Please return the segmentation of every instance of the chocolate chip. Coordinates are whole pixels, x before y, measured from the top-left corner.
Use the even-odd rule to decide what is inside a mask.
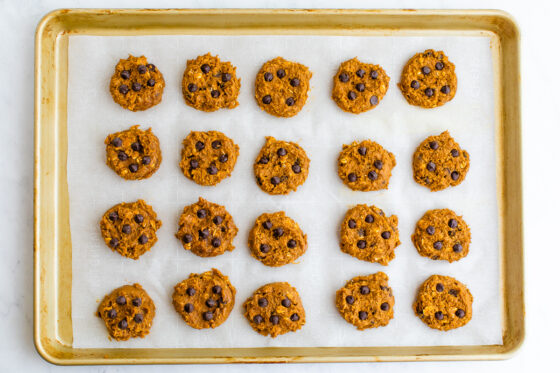
[[[144,315],[139,313],[134,316],[134,320],[136,323],[140,323],[142,322],[144,317],[142,316]]]
[[[145,74],[147,71],[147,67],[144,65],[138,65],[138,69],[137,67],[139,73],[141,74]]]
[[[125,305],[126,303],[126,298],[123,296],[118,296],[116,299],[116,303],[119,305]]]
[[[453,251],[457,253],[461,252],[463,249],[462,245],[459,243],[455,243],[453,247]]]
[[[264,73],[264,80],[268,82],[269,82],[273,80],[273,74],[269,72],[265,72],[267,73]]]
[[[128,159],[128,155],[123,151],[119,151],[118,154],[118,159],[122,161],[124,161]]]
[[[358,92],[363,92],[365,89],[365,85],[362,83],[357,83],[355,87]]]
[[[273,230],[273,234],[274,238],[278,239],[284,235],[284,231],[283,228],[280,227]]]
[[[215,285],[214,287],[213,285],[212,292],[215,294],[221,294],[222,292],[222,290],[221,286],[217,285]]]
[[[223,222],[223,218],[220,216],[215,216],[213,219],[214,224],[219,225]]]
[[[433,226],[429,226],[426,228],[426,232],[430,235],[436,234],[435,233],[435,228]]]
[[[112,319],[115,319],[117,316],[117,311],[114,309],[110,309],[112,310],[108,311],[107,316]]]
[[[200,240],[204,240],[208,238],[209,237],[209,233],[208,229],[204,228],[206,229],[200,230],[199,231],[199,238]]]
[[[155,79],[151,78],[153,79],[149,79],[147,82],[147,85],[150,87],[156,86],[155,85],[156,82]]]
[[[253,318],[253,322],[256,324],[261,324],[264,320],[262,316],[260,315],[255,315]]]
[[[433,248],[436,250],[441,250],[443,247],[443,243],[441,241],[437,241],[433,243]]]
[[[420,83],[416,80],[412,80],[411,85],[410,83],[411,88],[415,89],[419,89],[420,87]]]
[[[378,174],[374,171],[373,170],[368,173],[368,178],[373,181],[377,180],[378,176]]]
[[[295,164],[293,165],[292,166],[292,171],[297,174],[299,174],[301,172],[301,168],[300,165],[296,164]]]
[[[228,155],[226,154],[221,154],[219,157],[219,161],[222,163],[224,163],[228,161]]]
[[[201,71],[206,74],[211,71],[209,70],[211,69],[209,65],[207,64],[203,64],[201,67]]]
[[[276,74],[278,78],[282,79],[282,78],[286,76],[286,73],[284,69],[279,69]]]
[[[214,140],[216,141],[213,141],[211,145],[213,147],[211,148],[217,149],[221,148],[222,144],[223,143],[219,140]]]
[[[434,317],[438,320],[442,320],[443,318],[443,313],[440,311],[438,311],[434,313]]]
[[[388,231],[383,231],[381,235],[383,239],[389,239],[391,237],[391,233]]]
[[[436,70],[442,70],[444,68],[444,64],[441,62],[437,62],[435,65]]]
[[[449,94],[450,92],[450,87],[448,85],[444,85],[440,90],[443,94]]]
[[[447,292],[451,295],[457,297],[458,293],[457,290],[453,289],[451,289]]]
[[[109,245],[112,247],[117,247],[119,243],[118,239],[114,238],[113,238],[109,241]]]
[[[259,298],[257,302],[259,306],[260,307],[264,308],[265,307],[268,305],[268,300],[265,298]]]
[[[194,296],[196,293],[196,289],[192,287],[189,287],[188,289],[187,287],[186,294],[190,296]]]
[[[147,165],[149,165],[151,162],[151,158],[148,156],[144,156],[142,159],[142,164]]]
[[[227,73],[222,73],[221,80],[225,83],[231,80],[231,74]]]
[[[186,313],[190,313],[194,311],[194,305],[191,303],[187,303],[186,305],[185,303],[184,310]]]
[[[121,75],[120,73],[121,78],[125,79],[129,79],[131,74],[129,70],[125,70],[121,71]]]
[[[365,217],[365,221],[368,223],[372,223],[374,222],[374,218],[373,215],[369,214]]]
[[[259,164],[267,164],[269,162],[269,158],[267,156],[263,156],[259,161]]]
[[[370,100],[370,104],[373,105],[377,105],[378,103],[378,97],[374,95],[372,96],[371,96]]]
[[[271,103],[272,101],[272,99],[270,95],[266,95],[262,98],[262,102],[267,105]]]
[[[282,306],[286,307],[284,308],[289,308],[291,305],[291,303],[290,299],[286,298],[281,301]]]
[[[218,98],[220,96],[220,92],[217,90],[212,90],[211,92],[211,96],[214,98]]]
[[[122,141],[119,137],[115,137],[111,142],[113,146],[118,147],[122,146]]]
[[[357,247],[360,249],[364,249],[365,248],[367,244],[365,240],[359,240],[357,243]]]
[[[155,71],[156,68],[155,65],[150,63],[150,64],[147,65],[148,69],[151,71]]]
[[[120,322],[119,320],[118,327],[123,330],[128,328],[128,323],[126,319],[122,319]]]
[[[351,295],[347,295],[349,296],[346,296],[345,300],[347,301],[345,302],[351,305],[355,302],[355,298]]]
[[[126,224],[124,226],[123,224],[121,231],[122,229],[122,232],[126,234],[130,234],[132,230],[130,225]]]
[[[452,149],[451,151],[451,155],[454,157],[458,157],[459,155],[459,151],[456,149]]]
[[[453,219],[450,219],[448,222],[448,226],[451,228],[457,228],[458,224],[457,220]]]
[[[436,284],[436,289],[438,292],[442,292],[444,289],[444,288],[443,284],[439,283]]]
[[[138,82],[134,82],[132,85],[132,90],[135,91],[140,91],[142,87],[143,86],[139,83]]]
[[[141,306],[142,303],[142,299],[137,297],[132,300],[132,304],[137,307]]]
[[[365,71],[362,69],[360,69],[356,71],[356,75],[361,78],[363,78],[364,74],[365,76]]]
[[[348,74],[344,73],[341,73],[339,76],[339,80],[344,83],[349,81],[349,78]]]
[[[385,302],[380,305],[380,309],[383,311],[388,311],[390,307],[388,303],[386,302]]]
[[[131,144],[131,149],[134,151],[140,152],[142,149],[142,147],[140,143],[139,142],[135,142]]]
[[[217,167],[214,165],[210,165],[207,169],[208,174],[212,175],[216,175],[218,171]]]
[[[424,92],[427,97],[432,97],[434,93],[434,90],[431,88],[427,88]]]
[[[455,181],[458,180],[459,176],[459,172],[455,171],[454,170],[451,174],[452,181],[453,180]]]
[[[283,156],[287,155],[287,153],[286,149],[282,148],[279,148],[277,151],[278,156]]]
[[[192,242],[192,236],[189,234],[185,234],[182,238],[183,243],[188,244],[188,243]]]
[[[129,87],[126,85],[124,84],[119,86],[119,92],[124,95],[125,94],[129,91]]]
[[[268,220],[264,222],[263,221],[262,225],[264,229],[270,230],[272,228],[272,224],[271,221]]]
[[[348,99],[351,100],[355,100],[357,98],[357,94],[353,91],[349,91],[347,95]]]
[[[291,97],[287,98],[285,102],[287,106],[293,106],[295,104],[295,100]]]
[[[207,215],[207,211],[204,209],[199,209],[196,214],[197,214],[197,217],[201,219],[205,218]]]
[[[271,178],[271,183],[274,185],[278,185],[280,182],[280,178],[275,176]]]
[[[212,308],[216,307],[217,306],[217,302],[214,299],[210,298],[208,299],[207,299],[205,303],[207,307]]]
[[[368,315],[367,312],[363,311],[359,311],[359,319],[362,320],[366,320]]]
[[[360,292],[362,295],[366,295],[370,293],[370,289],[369,287],[364,285],[360,287]]]
[[[296,78],[294,78],[290,80],[290,85],[294,87],[298,87],[300,84],[300,80]]]
[[[141,244],[146,244],[148,241],[148,237],[144,234],[143,234],[139,237],[138,242]]]
[[[190,161],[190,165],[191,169],[197,169],[199,166],[199,164],[198,160],[193,159]]]
[[[429,147],[433,150],[437,150],[439,147],[439,143],[436,141],[432,141],[429,143]]]
[[[426,75],[430,74],[431,70],[428,66],[423,66],[422,69],[421,68],[423,74]]]
[[[380,160],[376,160],[374,163],[374,167],[380,170],[383,168],[383,162]]]
[[[213,314],[213,313],[209,311],[204,313],[203,312],[203,317],[205,321],[210,321],[212,320],[214,315]]]
[[[112,222],[116,222],[114,221],[118,220],[118,213],[114,211],[110,213],[109,213],[108,217]]]
[[[279,324],[280,318],[279,320],[279,316],[275,315],[271,315],[269,321],[274,325],[275,325]]]
[[[220,238],[216,237],[214,237],[211,242],[212,246],[216,248],[220,247],[221,246],[221,242]]]
[[[299,321],[300,318],[298,314],[296,313],[295,313],[290,316],[290,320],[293,322],[295,322]]]
[[[290,248],[295,248],[297,246],[297,242],[295,240],[291,239],[287,242],[287,247]]]
[[[362,146],[363,147],[359,147],[358,149],[358,153],[363,156],[365,156],[367,152],[367,148]]]
[[[348,176],[348,180],[351,182],[356,182],[357,178],[357,175],[354,173],[350,173]]]
[[[269,245],[265,244],[261,244],[260,247],[260,251],[263,253],[268,253],[270,250],[271,249]]]
[[[348,227],[352,229],[356,228],[356,223],[354,219],[350,219],[348,222]]]
[[[455,313],[456,316],[460,318],[463,318],[465,315],[465,311],[461,309],[457,309],[457,311]]]
[[[198,90],[198,86],[196,84],[192,83],[190,83],[187,88],[188,88],[188,91],[192,93],[196,92]]]
[[[376,70],[372,70],[370,73],[371,80],[372,79],[377,79],[378,77],[378,72]]]
[[[434,163],[430,161],[430,162],[427,163],[426,168],[427,170],[432,172],[436,170],[436,166],[435,163]]]

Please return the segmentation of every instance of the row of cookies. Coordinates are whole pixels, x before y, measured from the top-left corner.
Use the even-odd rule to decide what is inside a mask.
[[[216,328],[226,321],[234,307],[236,290],[227,277],[215,269],[199,274],[191,273],[189,277],[175,285],[172,297],[172,302],[175,310],[190,327],[197,329]],[[335,293],[335,304],[341,316],[348,322],[360,330],[385,326],[393,319],[395,302],[392,290],[388,283],[388,276],[381,271],[371,275],[354,277]],[[306,321],[305,310],[297,290],[286,282],[276,282],[263,285],[254,292],[243,304],[245,317],[253,329],[261,335],[273,337],[301,329]],[[437,275],[432,275],[420,286],[413,307],[414,313],[427,325],[432,328],[445,331],[466,325],[472,317],[472,295],[466,286],[452,277]],[[156,309],[154,302],[143,288],[138,284],[121,286],[106,295],[98,307],[97,314],[104,322],[111,337],[118,341],[149,335]]]
[[[200,185],[211,186],[219,183],[233,172],[239,153],[239,146],[228,137],[219,131],[211,131],[203,132],[191,131],[183,141],[182,155],[179,165],[185,176]],[[433,191],[437,191],[460,184],[465,178],[469,168],[469,155],[446,131],[437,136],[430,136],[419,145],[414,154],[412,163],[414,180]],[[310,161],[304,149],[294,142],[282,141],[267,136],[265,145],[261,149],[254,163],[254,171],[256,182],[262,190],[270,194],[287,194],[295,190],[304,183],[308,175]],[[162,160],[158,137],[149,129],[144,131],[136,125],[127,130],[108,135],[105,140],[107,165],[123,178],[130,180],[146,179],[155,173],[159,167]],[[350,189],[358,191],[373,191],[388,188],[391,172],[396,164],[395,156],[373,140],[366,140],[343,146],[338,158],[338,176]]]
[[[208,54],[187,61],[182,81],[182,92],[186,104],[198,110],[210,112],[223,108],[232,109],[238,106],[237,98],[241,87],[241,81],[236,75],[236,67],[230,63]],[[302,64],[278,57],[264,63],[255,79],[255,99],[260,108],[270,114],[279,117],[291,117],[296,115],[306,103],[312,74],[308,67]],[[431,108],[443,105],[454,97],[457,87],[457,81],[454,65],[442,51],[427,50],[413,56],[404,66],[399,87],[403,95],[410,104],[426,108]],[[341,109],[347,112],[358,114],[375,108],[383,98],[388,89],[390,78],[381,66],[362,62],[355,58],[341,63],[333,79],[332,98]],[[165,85],[165,81],[161,72],[153,63],[149,63],[145,56],[135,57],[130,55],[127,59],[121,59],[117,64],[109,86],[111,95],[116,103],[131,111],[145,110],[161,102]]]

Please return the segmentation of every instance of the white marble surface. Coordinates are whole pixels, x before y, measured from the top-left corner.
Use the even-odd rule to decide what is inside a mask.
[[[554,235],[557,230],[556,211],[560,209],[558,193],[560,178],[556,164],[560,159],[555,149],[560,132],[560,106],[555,95],[558,79],[556,74],[560,51],[555,45],[559,34],[555,27],[560,3],[550,1],[460,0],[452,2],[440,0],[379,1],[295,0],[274,1],[240,0],[234,3],[223,0],[189,1],[102,0],[96,1],[47,0],[40,2],[29,0],[0,0],[0,34],[2,38],[0,64],[0,112],[2,116],[0,127],[0,170],[0,209],[1,213],[0,236],[0,371],[48,371],[69,370],[101,372],[114,371],[154,372],[164,369],[156,366],[126,367],[87,367],[61,368],[48,364],[40,358],[33,347],[32,282],[33,117],[34,32],[36,24],[45,13],[56,8],[73,7],[220,7],[228,6],[249,7],[293,7],[440,8],[444,6],[458,8],[499,8],[508,11],[516,18],[522,32],[523,119],[525,226],[525,236],[527,336],[521,349],[511,360],[496,362],[406,363],[338,365],[334,364],[245,366],[173,366],[163,368],[170,371],[256,372],[266,369],[271,372],[288,371],[332,372],[347,369],[357,372],[375,371],[399,371],[430,372],[434,371],[471,372],[554,370],[558,327],[554,319],[560,307],[552,277],[560,257],[558,240]]]

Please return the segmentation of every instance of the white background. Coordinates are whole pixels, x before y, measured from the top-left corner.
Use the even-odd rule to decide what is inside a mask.
[[[555,211],[560,210],[557,162],[560,158],[555,150],[560,131],[560,111],[556,95],[557,75],[560,52],[557,46],[557,14],[560,4],[550,1],[416,1],[238,1],[117,1],[45,1],[41,3],[29,0],[13,1],[0,0],[1,69],[0,112],[2,116],[0,138],[0,171],[0,207],[2,214],[0,229],[0,367],[4,371],[48,371],[52,370],[81,371],[167,371],[216,372],[230,371],[256,372],[265,369],[269,371],[301,371],[326,372],[350,369],[354,372],[379,371],[405,371],[424,372],[441,371],[460,372],[523,371],[527,370],[544,371],[557,369],[556,354],[558,326],[554,317],[559,312],[554,273],[560,258]],[[93,367],[57,368],[43,361],[34,350],[32,336],[32,250],[33,136],[33,88],[34,32],[37,23],[44,14],[53,9],[67,7],[157,7],[289,7],[442,8],[499,8],[510,12],[517,20],[522,33],[523,125],[526,286],[527,336],[521,350],[510,360],[498,362],[403,363],[329,365],[325,364],[248,366]]]

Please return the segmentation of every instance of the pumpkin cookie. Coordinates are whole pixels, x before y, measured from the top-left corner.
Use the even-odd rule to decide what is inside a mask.
[[[240,79],[236,77],[236,67],[227,61],[222,61],[216,56],[207,53],[206,55],[200,56],[193,60],[188,59],[182,82],[182,90],[185,101],[188,105],[198,110],[210,112],[223,108],[232,109],[238,106],[237,98],[240,90]]]
[[[345,286],[338,290],[336,294],[336,306],[343,318],[360,330],[382,326],[386,326],[393,317],[394,298],[392,293],[392,289],[388,286],[388,276],[382,272],[378,272],[367,276],[357,276],[348,281]]]
[[[274,267],[281,266],[293,262],[306,252],[307,248],[307,235],[304,234],[297,223],[293,220],[285,215],[286,214],[282,211],[270,214],[266,212],[258,217],[249,235],[248,241],[252,256],[266,265]]]
[[[277,282],[267,284],[256,290],[250,298],[244,302],[245,316],[254,330],[262,335],[274,338],[279,335],[299,330],[305,323],[305,311],[298,293],[296,289],[286,282]]]
[[[100,222],[100,227],[102,236],[106,244],[111,250],[116,251],[123,256],[134,259],[137,259],[151,248],[158,240],[156,233],[161,226],[161,221],[157,220],[157,216],[152,207],[141,200],[131,203],[120,203],[110,208],[103,216]]]
[[[401,77],[401,81],[398,85],[407,101],[411,104],[425,108],[432,108],[440,106],[453,99],[457,89],[457,80],[455,72],[455,65],[449,61],[446,55],[441,51],[435,51],[430,49],[415,55],[409,60],[403,69]]]
[[[291,142],[279,141],[272,137],[266,137],[266,143],[261,149],[254,165],[254,171],[257,183],[262,190],[272,195],[281,194],[287,194],[295,190],[304,183],[308,175],[309,165],[310,161],[305,152],[298,144]]]
[[[231,215],[226,211],[225,207],[199,198],[198,202],[185,207],[179,221],[179,227],[176,236],[181,242],[185,250],[190,250],[194,254],[201,257],[212,257],[220,255],[227,251],[232,251],[235,247],[232,242],[238,231]]]
[[[228,278],[215,268],[201,274],[190,273],[190,277],[175,285],[174,292],[172,297],[174,307],[188,325],[196,329],[216,328],[225,322],[234,306],[236,290],[230,282]]]
[[[465,325],[471,320],[472,314],[472,306],[473,298],[470,292],[466,286],[452,277],[437,275],[432,275],[421,285],[415,302],[413,308],[415,313],[425,324],[434,329],[438,329],[444,331],[461,327]]]
[[[124,108],[133,111],[140,111],[145,110],[160,103],[162,98],[165,82],[163,76],[154,64],[148,63],[145,56],[137,57],[130,55],[126,60],[121,59],[115,67],[115,72],[110,81],[110,92],[115,102]]]
[[[183,141],[182,157],[179,164],[185,176],[200,185],[210,186],[217,184],[224,179],[230,176],[235,166],[239,151],[239,147],[229,138],[219,131],[200,132],[192,131]]]
[[[366,140],[359,143],[354,141],[351,145],[343,145],[343,149],[338,158],[338,174],[341,179],[347,186],[353,190],[362,191],[373,191],[388,188],[391,172],[396,163],[394,155],[386,150],[380,145],[373,141]]]
[[[105,140],[106,148],[106,161],[107,165],[123,178],[129,180],[136,180],[149,178],[154,173],[158,170],[162,158],[159,143],[159,139],[152,133],[151,128],[145,131],[140,129],[138,124],[127,130],[108,135]]]
[[[421,185],[428,187],[432,191],[437,191],[442,190],[450,186],[458,186],[465,178],[470,166],[469,155],[467,151],[461,149],[459,145],[450,135],[447,130],[438,136],[430,136],[421,143],[416,150],[413,157],[413,172],[415,181]]]
[[[415,232],[411,238],[419,254],[434,260],[446,260],[450,262],[456,261],[468,255],[471,236],[469,228],[465,221],[453,211],[448,209],[428,210],[417,223]]]
[[[155,313],[155,306],[152,300],[143,288],[138,284],[126,285],[116,289],[104,297],[98,308],[98,315],[104,322],[111,337],[118,341],[122,341],[137,337],[143,337],[149,333]]]
[[[306,102],[309,88],[309,84],[312,74],[307,67],[301,64],[285,60],[281,57],[278,57],[265,63],[261,68],[256,78],[255,85],[255,98],[260,108],[270,114],[279,117],[291,117],[297,114],[302,108]]]
[[[395,256],[394,251],[396,247],[400,244],[398,229],[398,217],[394,215],[387,217],[383,211],[375,206],[368,206],[364,204],[360,204],[348,210],[341,225],[340,234],[340,246],[342,251],[361,260],[387,265]]]
[[[332,98],[342,110],[352,113],[357,114],[370,110],[377,106],[384,96],[388,88],[390,79],[381,66],[377,65],[362,63],[356,57],[342,63],[333,79]]]

